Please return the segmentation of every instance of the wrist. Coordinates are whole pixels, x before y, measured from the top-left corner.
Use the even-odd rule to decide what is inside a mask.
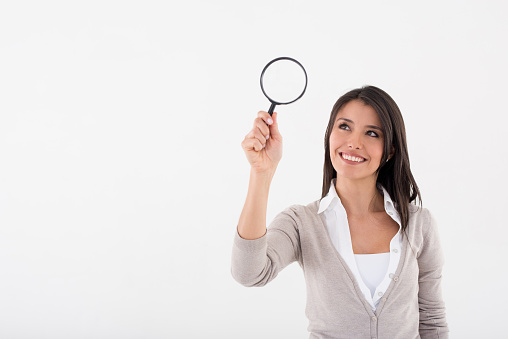
[[[271,182],[272,179],[275,174],[277,168],[259,170],[254,168],[251,168],[250,175],[251,179],[258,181],[266,181]]]

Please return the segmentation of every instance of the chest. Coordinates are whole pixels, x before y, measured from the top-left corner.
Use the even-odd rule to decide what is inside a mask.
[[[385,253],[390,252],[390,242],[399,230],[399,225],[389,216],[385,213],[377,213],[367,217],[360,217],[348,216],[348,221],[353,251],[356,254],[366,254]]]

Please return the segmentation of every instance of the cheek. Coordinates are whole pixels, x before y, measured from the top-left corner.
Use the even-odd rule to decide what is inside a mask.
[[[329,155],[332,161],[334,159],[336,150],[338,146],[337,140],[336,139],[332,132],[332,134],[329,139]]]
[[[377,159],[381,159],[383,154],[384,144],[383,140],[376,140],[376,142],[372,143],[370,148],[370,152],[372,157]]]
[[[340,143],[337,142],[337,140],[330,140],[330,145],[329,154],[332,160],[335,156],[336,158],[337,149],[340,148]]]
[[[339,133],[332,132],[329,139],[330,148],[333,150],[340,146],[343,141]]]

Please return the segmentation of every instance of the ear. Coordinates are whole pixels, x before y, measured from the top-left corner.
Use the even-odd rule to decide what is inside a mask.
[[[391,150],[388,156],[388,159],[391,159],[393,156],[395,152],[395,148],[392,146]]]

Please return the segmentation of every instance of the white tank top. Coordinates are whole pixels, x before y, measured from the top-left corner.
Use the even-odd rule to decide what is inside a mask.
[[[365,284],[370,290],[372,296],[374,295],[375,291],[378,286],[383,280],[386,274],[389,264],[390,258],[390,254],[388,251],[387,253],[369,254],[356,254],[354,255],[358,270],[362,279]]]

